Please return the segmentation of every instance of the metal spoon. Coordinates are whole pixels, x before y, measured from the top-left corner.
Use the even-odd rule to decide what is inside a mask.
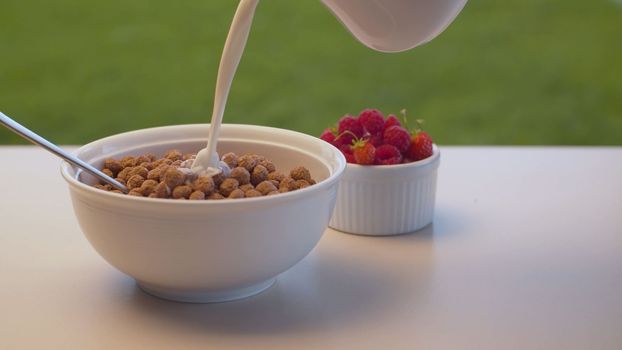
[[[99,179],[109,184],[115,188],[127,194],[128,188],[111,177],[105,174],[89,164],[74,156],[30,130],[18,123],[1,112],[0,113],[0,123],[20,136],[33,143],[40,146],[75,166],[79,167]]]

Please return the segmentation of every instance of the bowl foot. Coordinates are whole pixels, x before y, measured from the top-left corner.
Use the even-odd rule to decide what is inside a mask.
[[[257,284],[241,288],[221,291],[192,291],[169,288],[164,288],[137,281],[138,286],[146,293],[163,299],[180,302],[193,303],[217,303],[237,300],[255,295],[271,287],[275,282],[277,278],[273,278],[266,281],[261,282]]]

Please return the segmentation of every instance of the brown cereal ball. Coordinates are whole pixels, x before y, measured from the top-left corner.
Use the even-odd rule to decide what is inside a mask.
[[[137,165],[136,160],[136,158],[131,156],[126,156],[121,159],[120,163],[123,168],[132,167],[136,166]]]
[[[183,153],[182,160],[184,161],[191,160],[189,159],[194,159],[196,156],[193,154],[189,153],[185,153],[184,155]]]
[[[172,160],[165,158],[161,158],[163,159],[159,159],[153,162],[152,161],[152,165],[155,167],[158,167],[164,165],[170,165],[174,162]]]
[[[292,191],[297,189],[296,181],[290,177],[286,177],[280,182],[279,186],[279,190],[280,188],[281,192],[285,192]]]
[[[125,180],[121,178],[115,178],[116,181],[124,185],[126,185],[126,180]]]
[[[226,178],[225,174],[222,172],[221,172],[217,174],[211,177],[216,187],[219,187]]]
[[[248,183],[246,184],[240,185],[239,188],[240,189],[244,191],[245,192],[249,190],[253,190],[255,188],[252,184]]]
[[[108,168],[104,168],[103,170],[102,168],[102,172],[108,176],[110,177],[114,177],[114,173],[109,169]]]
[[[263,181],[256,186],[256,190],[260,192],[264,195],[266,195],[271,192],[277,190],[276,186],[271,182],[269,181]]]
[[[112,159],[107,159],[105,160],[104,161],[103,168],[109,169],[113,174],[116,177],[119,172],[123,169],[123,167],[119,161]]]
[[[221,160],[226,163],[229,167],[231,169],[233,169],[237,167],[238,165],[238,158],[236,154],[232,152],[230,152],[225,154],[221,157]]]
[[[299,189],[303,188],[308,187],[310,186],[309,182],[308,182],[305,180],[296,180],[295,185],[296,183],[296,188]]]
[[[154,167],[151,162],[142,162],[144,163],[140,163],[139,166],[142,167],[146,168],[148,170],[152,170]]]
[[[221,200],[226,198],[224,196],[217,192],[212,192],[207,198],[207,199],[212,200]]]
[[[315,185],[317,183],[316,180],[312,179],[306,181],[311,185]]]
[[[174,149],[165,153],[164,158],[168,159],[174,162],[175,161],[182,160],[183,156],[181,152],[178,150]]]
[[[223,181],[219,187],[220,192],[223,196],[228,197],[231,193],[233,191],[239,187],[239,183],[236,179],[232,178],[228,178]]]
[[[121,179],[126,180],[129,178],[128,174],[132,169],[132,167],[125,167],[127,168],[123,168],[117,175],[117,177]]]
[[[144,155],[149,159],[149,162],[153,162],[156,161],[157,158],[156,157],[153,153],[148,153]]]
[[[187,185],[181,185],[176,187],[175,187],[172,192],[172,197],[175,199],[185,198],[189,198],[190,195],[193,191],[191,187]]]
[[[270,173],[269,172],[267,179],[270,180],[280,182],[287,176],[281,172],[275,171]]]
[[[280,184],[278,181],[272,180],[266,180],[269,181],[274,184],[275,187],[278,188],[279,188]]]
[[[246,154],[239,157],[238,158],[238,166],[246,168],[249,172],[252,172],[255,167],[258,163],[258,160],[252,155]]]
[[[175,160],[177,161],[172,161],[174,162],[170,165],[176,167],[180,167],[183,162],[182,160]]]
[[[231,199],[235,199],[244,198],[245,196],[245,192],[241,190],[239,188],[234,190],[229,194],[228,198]]]
[[[215,188],[215,186],[214,182],[212,178],[208,176],[199,176],[197,179],[192,182],[192,186],[195,191],[200,191],[204,193],[204,194],[208,194],[213,192]]]
[[[253,169],[253,171],[251,175],[251,183],[255,186],[264,181],[267,180],[269,172],[268,171],[265,167],[259,164]]]
[[[126,184],[129,190],[140,188],[143,183],[145,180],[142,176],[138,175],[133,175],[128,179],[127,184]]]
[[[304,167],[300,166],[296,167],[297,168],[292,169],[289,176],[295,180],[310,180],[311,176],[309,170]]]
[[[128,195],[133,196],[138,196],[142,197],[143,195],[139,188],[135,188],[130,191],[129,191]]]
[[[143,155],[136,157],[136,164],[138,165],[142,163],[150,163],[151,161],[146,155]]]
[[[192,200],[204,200],[205,198],[205,193],[201,191],[194,191],[190,194],[189,199]]]
[[[267,196],[275,195],[281,193],[277,190],[273,191],[272,191],[267,194]]]
[[[164,171],[166,171],[169,166],[165,164],[163,164],[153,169],[148,172],[147,179],[158,181],[162,180],[161,179],[161,175],[162,175]]]
[[[106,191],[110,191],[114,188],[109,184],[97,184],[93,187],[95,187],[102,190]]]
[[[247,169],[243,167],[236,167],[231,170],[230,177],[236,179],[241,185],[248,184],[251,180],[251,175]]]
[[[113,193],[123,194],[123,192],[117,189],[113,189],[113,190],[109,191]]]
[[[166,182],[160,182],[155,188],[152,194],[155,194],[156,198],[168,198],[170,193],[170,189],[169,188],[165,183]]]
[[[267,169],[268,173],[271,173],[276,171],[276,168],[274,164],[270,161],[265,159],[261,159],[259,162],[259,165],[261,165],[265,167]]]
[[[254,189],[250,189],[250,190],[245,191],[245,197],[249,198],[256,197],[261,197],[262,195],[262,193]]]
[[[170,188],[174,188],[178,186],[183,184],[185,180],[185,175],[174,167],[170,167],[160,176],[162,181]]]
[[[132,168],[131,169],[128,173],[128,178],[130,178],[135,175],[139,175],[144,178],[147,178],[148,176],[148,172],[149,172],[147,168],[141,166],[137,166]]]
[[[140,188],[140,189],[143,194],[143,195],[148,196],[153,192],[158,184],[158,182],[157,181],[148,179],[143,182]]]

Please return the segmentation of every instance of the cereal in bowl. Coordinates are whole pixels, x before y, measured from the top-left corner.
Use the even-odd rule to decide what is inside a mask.
[[[225,154],[220,158],[231,170],[212,176],[194,174],[190,169],[195,158],[196,154],[183,154],[177,150],[169,150],[160,159],[151,154],[124,157],[118,160],[114,159],[106,159],[103,164],[102,171],[128,187],[128,195],[141,197],[186,200],[215,200],[248,198],[266,196],[293,191],[310,186],[316,183],[312,178],[309,170],[303,166],[299,166],[286,173],[278,171],[273,162],[260,155],[252,154],[237,155],[231,152]],[[104,183],[99,183],[93,186],[106,192],[123,193]]]

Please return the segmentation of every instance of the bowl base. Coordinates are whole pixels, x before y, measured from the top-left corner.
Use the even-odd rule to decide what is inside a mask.
[[[192,291],[169,288],[164,288],[137,281],[138,286],[146,293],[164,299],[178,302],[193,303],[215,303],[232,301],[249,297],[258,294],[272,286],[275,282],[277,278],[273,278],[266,281],[261,282],[257,284],[241,288],[215,292],[211,291]]]

